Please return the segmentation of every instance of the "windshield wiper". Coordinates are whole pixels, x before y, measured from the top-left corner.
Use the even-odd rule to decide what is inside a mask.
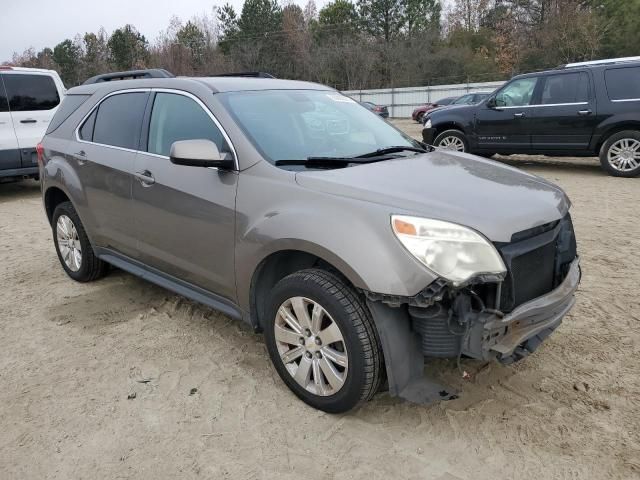
[[[426,153],[430,150],[423,148],[407,146],[391,146],[389,147],[382,148],[372,152],[368,153],[357,156],[356,158],[370,158],[384,155],[394,153],[398,153],[404,151],[408,151],[420,153]]]
[[[372,159],[356,157],[313,157],[313,156],[306,159],[297,159],[275,160],[275,166],[302,165],[308,168],[342,168],[346,167],[350,164],[362,164],[373,163],[381,161],[383,159]]]

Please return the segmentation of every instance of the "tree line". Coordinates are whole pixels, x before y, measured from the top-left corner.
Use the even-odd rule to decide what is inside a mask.
[[[281,78],[311,80],[346,90],[456,83],[505,79],[516,73],[553,67],[563,63],[607,57],[629,56],[640,53],[640,0],[454,0],[446,3],[436,0],[334,0],[318,10],[314,0],[310,0],[303,8],[294,3],[280,3],[276,0],[246,0],[238,13],[230,4],[212,8],[212,14],[196,16],[185,22],[175,16],[153,42],[129,24],[110,32],[103,30],[81,34],[36,52],[33,48],[14,54],[8,65],[56,69],[69,88],[94,75],[111,71],[144,68],[164,68],[178,75],[205,75],[242,71],[265,71]]]

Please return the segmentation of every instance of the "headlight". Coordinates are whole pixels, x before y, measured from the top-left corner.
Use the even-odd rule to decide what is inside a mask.
[[[458,285],[479,274],[506,274],[506,269],[501,258],[493,245],[481,235],[472,229],[452,223],[431,219],[407,216],[393,215],[391,221],[394,233],[407,250],[422,263],[436,274]]]
[[[432,124],[431,119],[427,119],[427,120],[424,125],[425,128],[431,128],[432,126]]]

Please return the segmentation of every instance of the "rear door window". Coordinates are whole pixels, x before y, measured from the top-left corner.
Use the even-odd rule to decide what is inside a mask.
[[[141,125],[148,96],[148,92],[132,92],[112,95],[100,103],[95,120],[95,124],[93,128],[93,142],[105,145],[137,150]]]
[[[611,100],[629,100],[640,99],[640,67],[625,67],[623,68],[613,68],[605,71],[605,81],[608,95]]]
[[[60,102],[60,98],[55,84],[53,78],[47,75],[7,74],[3,78],[9,102],[9,107],[12,112],[25,111],[29,111],[50,110],[56,107]]]
[[[149,130],[148,147],[148,152],[169,157],[171,147],[174,142],[183,140],[204,139],[209,140],[216,144],[220,152],[229,151],[222,134],[212,119],[196,101],[183,95],[168,93],[157,93],[154,101]]]
[[[589,101],[589,78],[587,72],[575,72],[563,74],[545,76],[541,97],[541,104],[545,105],[554,104],[580,103]]]

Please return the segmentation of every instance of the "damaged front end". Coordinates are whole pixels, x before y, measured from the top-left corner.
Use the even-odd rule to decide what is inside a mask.
[[[367,292],[367,301],[378,328],[383,347],[391,394],[419,403],[455,398],[458,393],[424,375],[424,358],[449,358],[458,359],[463,356],[485,361],[494,360],[507,364],[520,360],[536,350],[540,343],[556,329],[575,302],[574,295],[579,283],[581,274],[571,219],[568,214],[564,219],[513,235],[511,243],[495,245],[507,267],[507,275],[503,278],[487,277],[477,278],[463,286],[455,286],[443,279],[438,279],[414,297],[395,297]]]

